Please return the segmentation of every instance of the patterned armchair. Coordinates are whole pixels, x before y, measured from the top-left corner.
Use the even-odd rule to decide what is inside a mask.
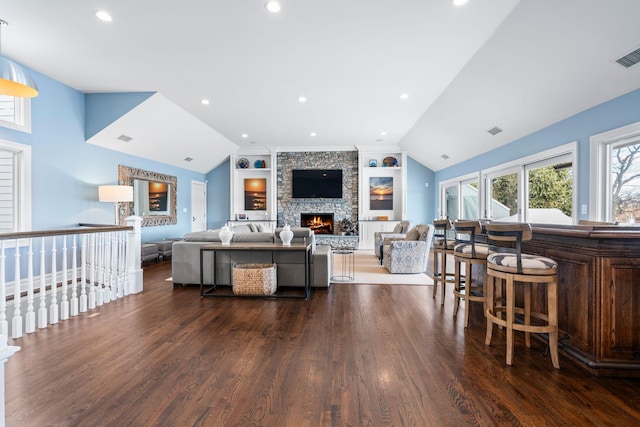
[[[374,232],[374,250],[375,254],[380,260],[382,265],[382,240],[386,237],[391,237],[404,238],[406,234],[414,225],[409,221],[403,220],[398,223],[391,232]]]
[[[434,228],[432,224],[419,224],[407,232],[405,238],[401,239],[397,238],[386,238],[383,242],[383,263],[386,269],[392,274],[399,273],[409,274],[410,273],[422,273],[426,271],[431,243],[432,243]]]

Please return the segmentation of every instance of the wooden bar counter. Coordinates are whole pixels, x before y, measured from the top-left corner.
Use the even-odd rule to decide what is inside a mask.
[[[570,226],[532,224],[534,238],[523,246],[523,251],[546,256],[555,259],[559,264],[558,308],[561,352],[572,359],[595,375],[640,377],[640,227],[604,225]]]

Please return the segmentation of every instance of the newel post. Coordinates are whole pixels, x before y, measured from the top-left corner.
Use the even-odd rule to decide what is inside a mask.
[[[142,218],[138,216],[131,216],[126,218],[126,225],[134,228],[128,231],[127,246],[127,266],[128,288],[129,293],[140,293],[143,289],[143,271],[141,267],[141,228]]]
[[[5,362],[18,351],[21,349],[17,346],[7,346],[7,336],[3,335],[0,335],[0,427],[4,427],[5,425]]]

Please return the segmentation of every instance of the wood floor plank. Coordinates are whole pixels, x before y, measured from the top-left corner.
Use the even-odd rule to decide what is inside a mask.
[[[469,328],[463,328],[463,316],[453,317],[450,288],[443,308],[431,295],[431,286],[338,284],[327,290],[315,290],[309,300],[222,298],[199,298],[199,288],[174,287],[163,279],[171,275],[170,262],[145,267],[145,292],[110,303],[90,312],[13,341],[23,349],[6,363],[6,426],[451,426],[462,425],[499,426],[640,425],[639,379],[596,378],[561,357],[561,370],[554,370],[539,340],[526,350],[522,337],[517,335],[514,366],[505,365],[505,340],[503,332],[496,329],[491,346],[484,346],[485,322],[480,309],[473,307]]]

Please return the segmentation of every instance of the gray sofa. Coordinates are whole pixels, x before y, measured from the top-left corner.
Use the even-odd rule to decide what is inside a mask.
[[[200,285],[200,247],[212,242],[220,242],[219,229],[210,231],[190,233],[184,236],[184,240],[175,242],[172,249],[172,276],[174,285]],[[311,286],[318,288],[329,288],[331,269],[330,260],[331,247],[327,246],[316,246],[314,232],[308,228],[292,228],[294,235],[292,243],[306,241],[312,243],[311,268]],[[221,285],[231,285],[231,272],[233,264],[250,263],[272,263],[272,253],[259,251],[235,251],[233,252],[218,252],[216,258],[216,267],[217,283]],[[277,280],[278,286],[304,286],[304,255],[300,252],[273,252],[274,260],[277,266]],[[235,227],[232,242],[272,242],[281,243],[279,237],[280,227],[271,232],[265,228],[251,227],[247,224],[241,227]],[[212,284],[214,271],[213,264],[213,252],[206,251],[203,255],[204,269],[203,267],[204,284]]]

